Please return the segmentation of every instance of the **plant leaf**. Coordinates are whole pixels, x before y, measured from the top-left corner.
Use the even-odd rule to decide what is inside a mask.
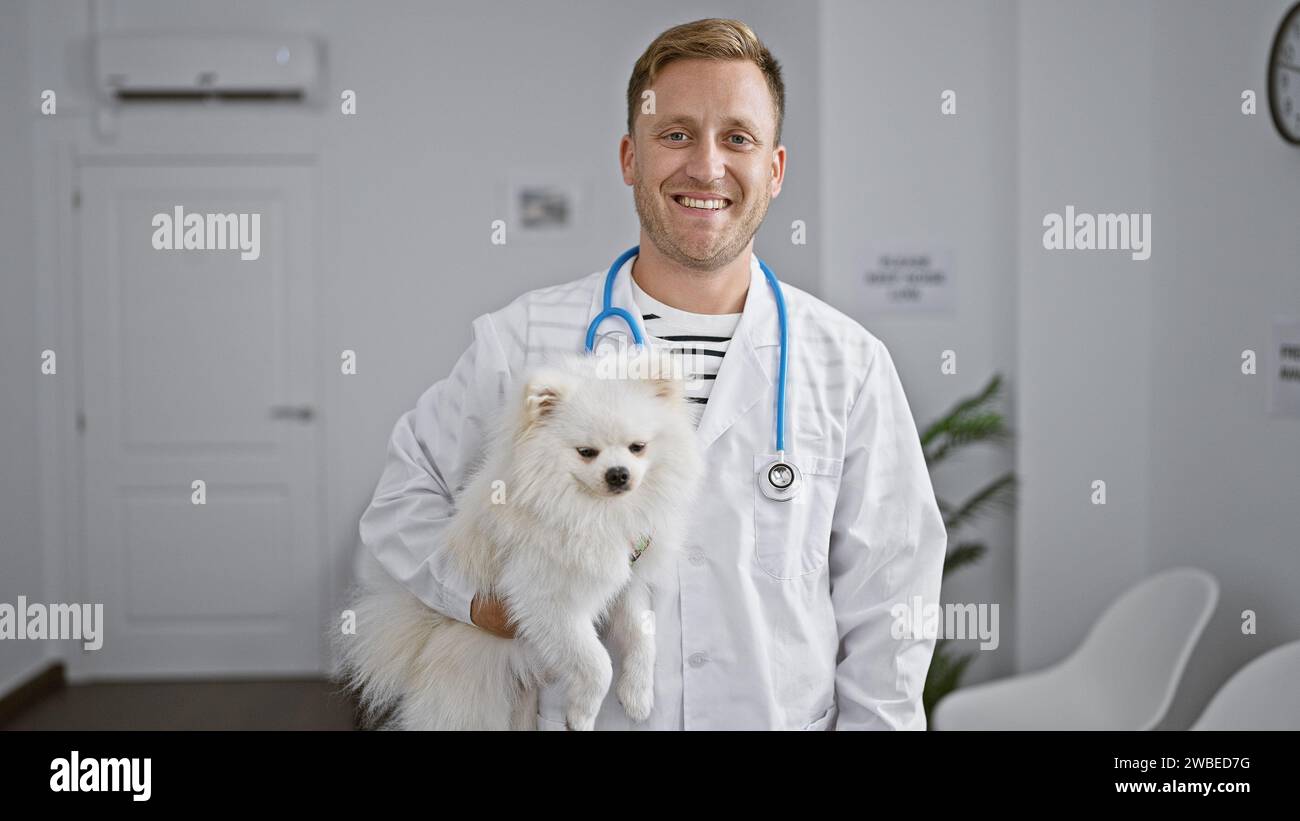
[[[936,500],[937,506],[942,516],[946,522],[953,511],[952,505],[936,495]]]
[[[997,509],[1008,511],[1014,507],[1017,495],[1018,481],[1013,473],[1009,472],[990,483],[971,497],[959,508],[945,519],[945,527],[950,533],[987,512]]]
[[[942,460],[951,452],[970,445],[983,442],[998,443],[1007,442],[1010,438],[1010,430],[1006,427],[1002,414],[992,411],[970,412],[950,422],[944,432],[945,440],[928,455],[927,464],[934,464]]]
[[[985,554],[987,549],[984,544],[973,542],[963,542],[950,550],[946,556],[943,568],[943,576],[968,564],[974,563]]]
[[[994,374],[990,381],[977,395],[960,401],[953,406],[938,420],[927,427],[921,436],[921,443],[923,447],[945,432],[952,425],[953,421],[981,407],[997,396],[1000,388],[1001,380],[1001,374]]]
[[[955,657],[950,654],[947,640],[937,640],[931,664],[923,691],[923,705],[927,718],[927,727],[931,725],[930,717],[934,707],[940,700],[958,687],[967,667],[974,658],[973,653]]]

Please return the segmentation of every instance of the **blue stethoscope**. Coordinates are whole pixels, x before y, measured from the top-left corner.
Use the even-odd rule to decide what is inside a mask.
[[[759,488],[767,498],[777,501],[787,501],[796,497],[802,482],[801,472],[794,463],[785,459],[784,440],[785,395],[788,345],[786,308],[779,282],[769,268],[760,258],[758,262],[773,292],[778,311],[780,330],[780,349],[778,385],[776,407],[776,446],[777,458],[760,469],[757,479]],[[639,245],[627,250],[613,262],[605,279],[602,310],[592,321],[586,333],[586,350],[592,353],[597,330],[602,321],[613,316],[621,318],[629,326],[636,346],[645,346],[644,338],[635,319],[627,310],[612,306],[613,285],[618,272],[629,259],[639,254]]]

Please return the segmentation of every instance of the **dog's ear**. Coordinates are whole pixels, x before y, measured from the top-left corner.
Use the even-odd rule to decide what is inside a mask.
[[[544,369],[534,373],[529,380],[524,393],[524,398],[527,417],[530,422],[539,421],[551,415],[569,393],[569,378],[554,369]]]
[[[665,348],[650,347],[641,354],[641,373],[648,375],[648,382],[655,396],[674,403],[680,403],[684,401],[686,385],[685,380],[685,361],[681,356],[672,354],[671,349]]]
[[[673,403],[679,403],[685,400],[685,383],[682,379],[671,377],[649,379],[651,387],[656,396]]]

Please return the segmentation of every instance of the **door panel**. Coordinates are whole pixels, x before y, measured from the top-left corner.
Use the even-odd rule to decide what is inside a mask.
[[[80,266],[83,332],[85,544],[83,601],[104,603],[104,647],[86,653],[85,670],[91,676],[122,677],[185,674],[317,673],[323,669],[322,632],[318,626],[326,573],[319,536],[317,423],[314,414],[276,414],[276,407],[313,408],[316,404],[312,346],[312,246],[315,171],[308,167],[195,164],[92,166],[80,169]],[[172,215],[179,204],[186,214],[260,213],[260,257],[245,261],[236,250],[156,250],[154,214]],[[206,483],[206,504],[192,504],[194,480]]]

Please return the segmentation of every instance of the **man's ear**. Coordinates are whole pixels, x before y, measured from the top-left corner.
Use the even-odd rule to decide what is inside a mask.
[[[620,166],[625,185],[631,186],[635,184],[635,142],[633,136],[625,134],[620,141],[619,152]]]
[[[782,188],[786,163],[787,152],[784,145],[780,145],[773,151],[771,171],[772,169],[772,176],[770,184],[770,196],[774,199],[778,196]]]

